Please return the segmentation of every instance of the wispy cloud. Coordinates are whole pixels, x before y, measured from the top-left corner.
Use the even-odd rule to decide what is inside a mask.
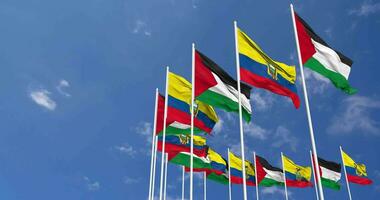
[[[308,69],[305,69],[304,72],[305,78],[307,81],[307,87],[309,92],[310,90],[312,94],[324,94],[329,87],[331,87],[331,83],[330,80],[324,77],[319,74]]]
[[[368,0],[364,1],[363,1],[359,7],[354,9],[349,10],[349,12],[347,12],[351,15],[362,16],[368,16],[372,14],[374,14],[380,12],[380,3],[378,2],[374,3],[371,1],[366,1]]]
[[[262,194],[265,195],[271,195],[280,194],[284,196],[285,196],[285,193],[284,188],[276,187],[264,187],[261,191]],[[291,197],[292,195],[292,191],[291,193],[288,189],[288,197]]]
[[[297,150],[298,140],[293,134],[291,134],[290,130],[283,126],[278,126],[273,136],[273,140],[274,142],[272,144],[273,147],[276,147],[289,146],[290,149],[295,152]]]
[[[223,129],[224,120],[219,116],[219,120],[216,124],[213,129],[213,131],[216,135],[220,133],[221,133],[221,132]]]
[[[83,179],[86,185],[86,188],[90,191],[96,191],[100,189],[100,183],[97,181],[92,181],[89,177],[85,176],[84,175]]]
[[[248,123],[250,124],[245,123],[244,126],[244,132],[249,136],[258,139],[263,140],[267,139],[268,135],[270,134],[269,131],[254,123]]]
[[[367,134],[380,135],[380,122],[379,122],[371,117],[371,114],[375,113],[374,111],[380,109],[380,101],[368,97],[355,95],[357,96],[351,96],[342,101],[342,111],[335,116],[333,118],[330,125],[327,129],[329,133],[338,134],[345,134],[353,132],[355,130],[359,130],[363,131]]]
[[[126,184],[135,184],[140,182],[141,180],[141,178],[136,178],[128,177],[124,177],[123,183],[124,182]]]
[[[56,87],[57,91],[62,95],[66,97],[70,97],[72,96],[68,93],[64,91],[64,89],[70,87],[70,85],[68,81],[63,79],[62,79]]]
[[[270,92],[262,90],[256,90],[251,94],[250,98],[253,104],[254,111],[265,111],[269,109],[273,106],[274,100],[273,94],[270,93]]]
[[[41,106],[51,111],[53,111],[56,109],[57,105],[55,101],[51,99],[49,91],[44,89],[36,89],[38,90],[34,90],[30,91],[29,95],[34,102],[40,106]]]
[[[120,152],[121,153],[125,154],[131,157],[134,157],[137,153],[137,152],[132,146],[127,144],[125,144],[118,146],[114,146],[114,149]]]
[[[132,33],[137,34],[142,34],[149,37],[150,36],[152,35],[151,31],[149,30],[146,22],[140,19],[138,19],[137,21],[136,19],[134,26],[132,30]]]
[[[152,135],[153,131],[152,124],[148,122],[140,122],[136,128],[135,129],[136,132],[144,137],[145,137],[148,142],[149,145],[152,141]]]

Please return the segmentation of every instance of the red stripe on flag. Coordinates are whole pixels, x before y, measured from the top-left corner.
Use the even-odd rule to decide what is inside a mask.
[[[354,183],[362,185],[368,185],[373,183],[373,181],[367,178],[353,175],[349,174],[347,174],[348,181]]]
[[[303,64],[313,56],[316,52],[315,48],[311,40],[311,38],[306,31],[306,30],[303,24],[296,13],[294,13],[295,15],[295,20],[296,24],[297,32],[299,43],[301,53],[302,61]]]
[[[176,153],[185,152],[190,153],[190,148],[185,146],[176,145],[169,143],[165,143],[165,152],[168,153],[172,152],[171,153],[175,152]],[[196,149],[194,148],[193,150],[194,154],[200,157],[206,157],[207,155],[206,148],[201,150],[200,149]],[[158,151],[162,151],[162,141],[158,141],[157,144]]]
[[[301,188],[308,187],[312,187],[312,183],[310,182],[305,181],[301,181],[286,179],[286,182],[287,186],[292,187],[297,187]]]
[[[277,94],[290,97],[292,99],[293,103],[296,108],[299,108],[300,104],[300,101],[298,95],[287,88],[282,86],[273,80],[257,75],[242,67],[240,68],[241,80],[251,85],[261,88],[267,89]]]
[[[199,96],[200,95],[207,90],[212,87],[216,85],[217,85],[217,83],[213,76],[211,71],[205,66],[204,65],[202,59],[198,53],[199,52],[195,52],[195,97]]]

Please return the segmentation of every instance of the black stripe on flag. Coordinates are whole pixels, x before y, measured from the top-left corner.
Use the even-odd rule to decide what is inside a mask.
[[[278,171],[282,173],[283,171],[282,169],[275,167],[274,167],[271,165],[270,165],[268,161],[261,157],[256,155],[256,156],[258,159],[258,160],[264,168],[272,171]]]
[[[349,58],[338,51],[329,46],[322,38],[318,36],[310,26],[296,13],[295,14],[301,22],[306,29],[306,31],[311,38],[319,43],[324,45],[324,46],[328,47],[334,51],[339,55],[341,61],[347,65],[351,67],[351,66],[353,63],[353,61]]]
[[[327,161],[319,157],[318,156],[318,160],[320,167],[323,167],[336,172],[340,173],[341,171],[341,164],[330,161]]]
[[[222,82],[231,86],[237,90],[238,89],[237,85],[237,81],[234,79],[226,72],[219,66],[213,61],[209,58],[197,50],[196,49],[196,54],[197,52],[200,56],[205,67],[206,67],[214,73],[220,78]],[[251,87],[243,83],[241,83],[241,93],[245,95],[247,99],[250,99],[250,95]]]

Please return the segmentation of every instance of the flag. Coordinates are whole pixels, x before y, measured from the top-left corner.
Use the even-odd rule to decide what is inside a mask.
[[[190,123],[188,123],[188,119],[186,115],[175,115],[177,114],[172,112],[167,114],[167,118],[166,122],[167,126],[166,129],[166,135],[168,135],[190,133],[191,129]],[[164,119],[165,102],[165,98],[163,95],[159,94],[157,105],[156,122],[156,135],[162,135]],[[194,127],[194,134],[198,134],[202,132],[203,131],[196,127]],[[182,122],[187,122],[185,123],[180,123]]]
[[[207,178],[208,179],[222,184],[227,185],[229,184],[228,175],[229,174],[224,173],[219,175],[213,172],[206,172]]]
[[[238,92],[238,88],[237,81],[233,78],[212,60],[204,55],[200,52],[196,50],[195,53],[195,98],[212,106],[220,108],[228,112],[239,112]],[[245,120],[249,122],[251,118],[252,111],[250,103],[250,92],[251,88],[247,85],[241,82],[241,95],[242,115]]]
[[[257,178],[258,180],[259,186],[269,187],[274,186],[282,186],[284,185],[284,181],[283,170],[279,168],[271,166],[268,161],[261,157],[256,155],[256,165],[257,171],[256,169],[257,174]]]
[[[292,100],[295,107],[299,109],[300,102],[295,84],[296,76],[296,70],[294,66],[289,66],[283,63],[276,61],[272,59],[267,55],[261,49],[251,38],[238,28],[237,32],[238,48],[240,64],[240,70],[241,80],[253,86],[265,89],[277,94],[289,97]]]
[[[313,185],[310,181],[311,177],[311,167],[309,167],[301,166],[296,164],[286,156],[282,156],[282,160],[284,164],[284,169],[286,177],[286,185],[290,187],[308,187]]]
[[[190,163],[191,155],[189,152],[169,152],[168,154],[168,158],[169,162],[175,164],[187,167],[189,168],[190,167]],[[193,154],[193,168],[196,169],[198,168],[201,169],[209,168],[210,166],[210,161],[207,157],[199,156],[195,154]]]
[[[325,187],[336,190],[339,190],[340,188],[339,180],[341,179],[341,165],[337,163],[330,161],[328,161],[318,157],[318,161],[320,169],[321,181],[322,185]]]
[[[347,174],[347,178],[349,182],[358,184],[363,185],[365,185],[372,184],[372,180],[369,179],[366,171],[366,167],[364,164],[358,163],[357,163],[349,156],[343,151],[342,150],[343,163],[346,169]]]
[[[229,152],[229,160],[231,179],[231,183],[238,184],[243,184],[242,162],[241,158],[240,158],[236,156],[231,152]],[[246,184],[252,186],[256,185],[255,184],[255,174],[254,165],[249,162],[250,161],[245,161],[245,162],[246,171],[245,169],[246,174]]]
[[[318,36],[306,22],[294,12],[297,32],[297,36],[299,41],[299,46],[303,65],[325,77],[329,79],[335,86],[343,91],[348,94],[353,94],[357,92],[357,90],[351,87],[348,81],[349,76],[353,62],[352,60],[344,55],[338,51],[329,46],[322,38]]]
[[[190,83],[184,78],[180,76],[173,73],[169,72],[169,76],[168,97],[168,113],[167,113],[170,118],[174,116],[180,123],[190,125],[191,119],[191,109],[190,111],[192,87]],[[195,101],[194,120],[194,126],[198,128],[207,133],[210,133],[215,124],[219,120],[212,106],[210,106],[202,102]]]
[[[205,168],[201,168],[193,169],[194,171],[199,172],[203,172],[214,173],[218,175],[222,175],[222,174],[226,173],[227,169],[227,163],[225,159],[218,153],[213,150],[214,149],[208,148],[207,151],[207,158],[210,162],[210,165]],[[185,168],[185,171],[189,172],[190,170],[189,168]]]
[[[188,154],[191,150],[190,143],[190,136],[188,135],[167,135],[165,139],[165,151],[166,153],[170,152],[174,153],[177,152],[188,152]],[[194,136],[193,143],[193,150],[194,154],[198,156],[204,157],[208,154],[207,153],[208,146],[206,146],[206,139],[200,136]],[[163,137],[159,135],[157,143],[157,147],[158,151],[162,151]]]

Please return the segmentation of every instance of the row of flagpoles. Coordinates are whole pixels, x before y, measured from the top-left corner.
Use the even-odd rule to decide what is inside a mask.
[[[238,38],[238,28],[236,20],[234,23],[235,43],[236,68],[237,74],[238,111],[239,117],[239,128],[241,148],[241,159],[243,160],[241,168],[242,170],[243,199],[247,200],[247,191],[245,157],[243,123],[241,85],[241,75]],[[303,68],[303,63],[300,46],[299,35],[296,25],[296,16],[292,5],[290,5],[296,44],[297,48],[298,58],[304,96],[306,111],[312,148],[311,155],[315,169],[319,169],[318,155],[314,135],[311,112],[310,112],[308,96]],[[168,94],[169,66],[166,70],[165,97],[162,137],[162,150],[160,174],[159,200],[166,200],[166,184],[168,156],[165,152],[167,119],[168,111]],[[190,107],[191,116],[190,127],[190,179],[189,190],[190,200],[193,200],[193,175],[194,163],[193,159],[194,155],[194,131],[195,103],[195,84],[195,45],[193,42],[192,47],[192,81]],[[149,189],[149,199],[154,200],[157,150],[157,139],[156,135],[157,123],[157,108],[158,110],[157,100],[159,96],[158,89],[156,89],[156,100],[154,122],[152,141],[150,174]],[[316,187],[316,194],[319,200],[324,200],[322,184],[317,177],[321,177],[321,174],[319,170],[315,170],[314,178]],[[182,199],[184,199],[184,193],[185,189],[184,185],[185,169],[183,166],[182,179]],[[230,169],[229,170],[229,199],[231,200],[232,197],[231,192]],[[206,199],[206,173],[204,173],[204,199]],[[287,199],[287,190],[286,181],[285,182],[285,193]],[[258,189],[256,190],[256,198],[259,199]],[[351,194],[349,190],[349,186],[347,181],[347,186],[351,200]],[[255,176],[256,186],[258,188],[257,180],[257,176]],[[255,162],[256,165],[256,157],[254,154]],[[345,172],[346,180],[347,180],[346,170]],[[255,175],[257,174],[255,166]],[[285,175],[284,172],[284,180],[286,180]]]

